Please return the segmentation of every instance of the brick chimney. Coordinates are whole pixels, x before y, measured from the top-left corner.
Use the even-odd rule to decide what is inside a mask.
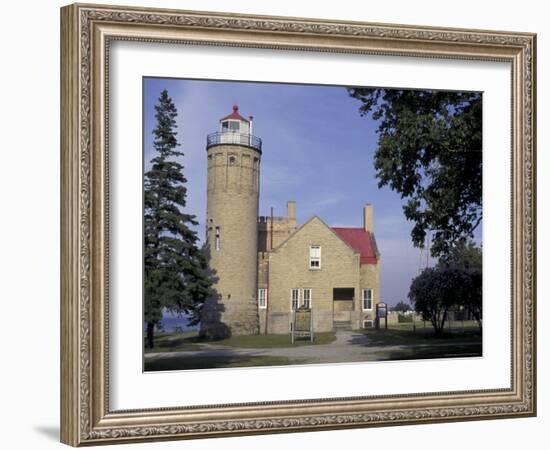
[[[364,206],[363,211],[363,226],[365,230],[370,232],[374,232],[374,215],[373,206],[369,203],[368,203]]]
[[[290,219],[296,219],[296,202],[294,201],[288,201],[287,204],[287,218]]]

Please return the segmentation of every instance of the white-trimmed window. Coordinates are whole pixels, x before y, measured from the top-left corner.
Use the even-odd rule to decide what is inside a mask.
[[[221,227],[217,226],[215,228],[215,247],[216,251],[219,251],[221,247],[220,236],[220,228]]]
[[[373,308],[373,289],[362,289],[362,309],[365,310],[372,310]]]
[[[222,132],[239,132],[240,128],[240,121],[233,120],[230,120],[222,122]]]
[[[261,309],[265,309],[267,306],[267,289],[265,288],[259,288],[258,291],[258,307]]]
[[[291,310],[294,311],[298,308],[300,296],[300,290],[296,288],[292,288],[294,289],[291,289]]]
[[[303,291],[303,296],[302,305],[307,308],[311,308],[312,290],[311,288],[304,288]]]
[[[321,246],[317,245],[311,245],[309,249],[309,268],[312,269],[320,269],[321,267]]]

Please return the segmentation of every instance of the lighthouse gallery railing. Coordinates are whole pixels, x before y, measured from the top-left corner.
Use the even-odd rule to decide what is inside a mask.
[[[208,135],[207,138],[207,148],[215,145],[228,144],[244,145],[255,149],[261,152],[262,146],[262,140],[254,135],[238,133],[239,132],[216,132]]]

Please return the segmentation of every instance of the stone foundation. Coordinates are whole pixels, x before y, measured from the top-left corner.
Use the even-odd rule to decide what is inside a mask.
[[[220,339],[229,337],[235,335],[253,335],[259,333],[259,321],[257,305],[255,298],[248,301],[241,301],[234,299],[222,302],[216,299],[206,302],[202,314],[199,336],[214,339]]]
[[[282,313],[274,312],[269,314],[269,318],[267,320],[267,334],[289,334],[291,330],[292,313]],[[332,312],[328,311],[316,311],[314,309],[312,313],[313,317],[313,326],[314,332],[329,332],[333,330],[333,323]],[[262,319],[262,332],[265,332],[265,316]]]

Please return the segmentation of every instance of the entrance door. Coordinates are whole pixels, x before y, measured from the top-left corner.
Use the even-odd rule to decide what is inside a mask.
[[[354,288],[333,288],[333,321],[335,322],[342,323],[346,322],[347,323],[351,321],[351,315],[354,308]]]

